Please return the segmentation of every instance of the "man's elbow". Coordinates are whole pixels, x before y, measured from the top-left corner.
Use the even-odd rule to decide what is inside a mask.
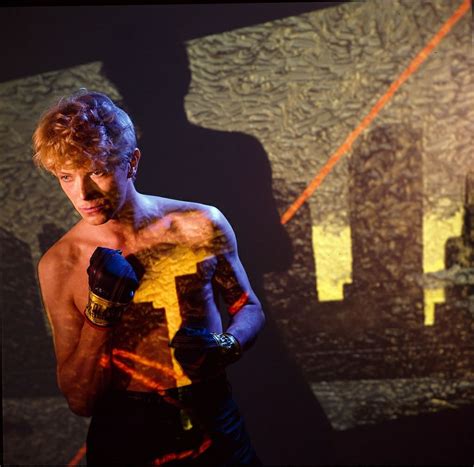
[[[266,323],[266,318],[265,314],[261,305],[259,303],[259,306],[257,307],[259,319],[259,332],[263,329]]]
[[[66,393],[62,392],[66,398],[69,407],[72,412],[76,415],[83,417],[91,417],[93,413],[93,403],[82,393],[78,393],[72,392]]]
[[[84,398],[79,396],[70,394],[67,394],[63,393],[66,398],[69,407],[72,412],[76,415],[83,417],[91,417],[93,411],[90,403],[84,400]]]
[[[68,401],[67,399],[70,410],[76,415],[83,417],[91,417],[92,415],[92,410],[86,406],[87,405],[77,403],[69,400]]]
[[[249,323],[253,331],[253,337],[251,340],[252,342],[257,339],[258,336],[265,326],[266,320],[265,314],[261,305],[259,301],[257,300],[251,303],[251,307],[248,308],[249,315],[247,315],[249,319]]]
[[[264,327],[266,322],[266,318],[262,305],[260,301],[257,297],[253,297],[253,299],[251,299],[251,303],[253,306],[253,314],[257,315],[258,327],[258,332],[260,332]]]
[[[58,378],[58,384],[59,388],[66,400],[71,411],[76,415],[83,417],[88,417],[92,416],[92,411],[91,406],[87,402],[82,394],[78,394],[65,384]]]

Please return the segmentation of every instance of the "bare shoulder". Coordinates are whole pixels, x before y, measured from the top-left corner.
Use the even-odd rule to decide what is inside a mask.
[[[78,240],[81,227],[77,224],[49,248],[42,256],[38,264],[38,274],[42,288],[51,284],[60,284],[60,281],[49,281],[50,278],[66,277],[75,267],[81,255],[81,246]]]
[[[212,245],[212,249],[221,252],[235,250],[236,244],[234,231],[222,212],[217,207],[206,204],[186,201],[167,199],[162,204],[165,216],[169,218],[170,225],[172,229],[179,233],[182,239],[192,240],[196,244],[203,244]]]
[[[215,254],[222,254],[236,252],[236,240],[234,232],[230,224],[222,212],[214,206],[197,203],[192,203],[188,208],[186,220],[193,229],[202,233],[205,237],[209,245]]]

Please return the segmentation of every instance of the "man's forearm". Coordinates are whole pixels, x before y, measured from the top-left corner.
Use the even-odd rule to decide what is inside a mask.
[[[110,330],[96,330],[88,324],[84,323],[78,344],[74,352],[62,365],[58,370],[58,383],[61,390],[65,396],[72,411],[78,415],[85,416],[91,416],[96,401],[109,385],[110,379],[110,372],[109,365],[101,365],[101,359],[109,360],[110,356],[110,351],[108,341]]]
[[[247,304],[233,316],[230,324],[226,331],[228,333],[233,335],[238,341],[243,351],[247,349],[252,345],[265,323],[265,317],[262,309],[259,304]]]

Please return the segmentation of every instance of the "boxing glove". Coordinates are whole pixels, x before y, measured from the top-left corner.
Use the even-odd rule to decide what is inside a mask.
[[[121,314],[131,302],[139,283],[138,277],[130,262],[122,256],[121,251],[102,247],[97,247],[90,259],[90,263],[87,269],[89,288],[89,300],[85,312],[85,316],[92,324],[102,327],[110,327],[120,320]]]
[[[184,327],[179,329],[172,340],[169,345],[175,349],[174,356],[187,375],[192,378],[197,378],[215,375],[222,371],[229,364],[234,362],[240,358],[241,354],[240,344],[235,337],[228,333],[212,333],[204,328]]]

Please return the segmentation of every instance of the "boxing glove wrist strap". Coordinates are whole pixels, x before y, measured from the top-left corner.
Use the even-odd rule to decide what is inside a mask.
[[[94,325],[102,327],[110,327],[117,323],[120,319],[122,312],[126,309],[129,304],[127,303],[116,303],[102,298],[90,291],[89,292],[89,299],[85,311],[86,318]]]

